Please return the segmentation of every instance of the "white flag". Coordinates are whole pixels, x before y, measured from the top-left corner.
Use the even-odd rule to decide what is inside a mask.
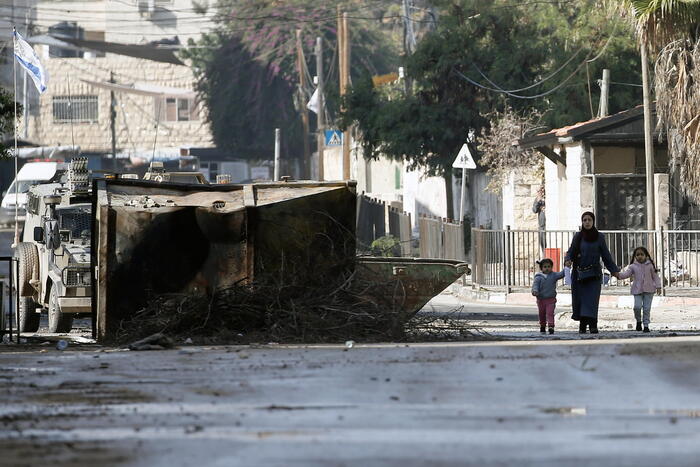
[[[318,89],[316,89],[312,95],[308,103],[307,104],[307,108],[317,114],[319,113],[319,106]]]
[[[32,79],[37,89],[40,93],[44,93],[46,90],[46,85],[48,81],[48,76],[39,60],[38,56],[33,49],[22,37],[17,31],[14,31],[14,54],[17,61],[27,72]]]

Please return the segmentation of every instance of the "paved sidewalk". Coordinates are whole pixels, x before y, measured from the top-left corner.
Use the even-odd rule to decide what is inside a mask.
[[[456,283],[449,287],[451,293],[464,300],[478,302],[513,305],[533,305],[533,298],[530,292],[518,291],[507,294],[501,291],[495,291],[483,289],[479,290],[473,289],[471,285],[464,286]],[[695,310],[700,314],[700,290],[696,293],[692,293],[682,296],[655,296],[652,305],[652,310],[686,311]],[[633,309],[633,296],[627,293],[617,293],[601,295],[600,304],[601,308]],[[558,307],[571,307],[571,297],[570,288],[558,288]]]
[[[667,297],[655,296],[651,312],[651,323],[652,335],[694,334],[700,331],[700,297]],[[627,337],[638,334],[634,331],[636,324],[633,309],[633,297],[629,295],[605,295],[601,297],[598,326],[601,331],[609,334],[603,337]],[[537,314],[535,299],[528,293],[495,294],[478,292],[464,286],[454,285],[448,291],[461,301],[469,303],[500,304],[516,307],[532,307],[533,315]],[[557,331],[565,332],[563,338],[577,338],[578,322],[571,319],[571,294],[566,292],[558,293],[555,322]],[[539,336],[538,324],[510,322],[495,327],[490,324],[486,326],[489,331],[502,337],[526,338]]]

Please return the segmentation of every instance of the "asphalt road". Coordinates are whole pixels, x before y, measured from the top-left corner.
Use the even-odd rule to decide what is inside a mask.
[[[621,466],[696,465],[700,448],[700,381],[699,338],[678,337],[649,339],[515,342],[484,342],[412,345],[300,346],[194,347],[158,352],[105,351],[95,347],[59,352],[50,345],[18,352],[9,346],[0,351],[0,394],[0,449],[3,465],[110,466],[413,466],[563,466],[610,465]]]

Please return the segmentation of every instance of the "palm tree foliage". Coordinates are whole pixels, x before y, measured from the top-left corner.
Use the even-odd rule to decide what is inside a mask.
[[[640,39],[651,53],[657,53],[654,76],[658,124],[666,135],[672,167],[678,170],[682,188],[688,196],[696,202],[700,202],[700,21],[700,0],[624,0],[621,5],[630,13]]]

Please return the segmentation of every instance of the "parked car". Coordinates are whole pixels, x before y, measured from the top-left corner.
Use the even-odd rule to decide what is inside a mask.
[[[27,193],[31,187],[41,183],[46,183],[55,176],[60,162],[28,162],[22,166],[18,172],[16,177],[3,195],[0,205],[0,225],[8,225],[14,223],[15,215],[15,206],[17,206],[18,221],[23,222],[25,217],[27,197]]]

